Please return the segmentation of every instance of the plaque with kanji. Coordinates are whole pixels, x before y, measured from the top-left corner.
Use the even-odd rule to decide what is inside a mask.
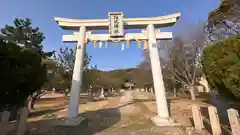
[[[123,17],[123,13],[121,12],[110,12],[109,15],[109,31],[110,37],[123,37],[124,35],[124,28]]]

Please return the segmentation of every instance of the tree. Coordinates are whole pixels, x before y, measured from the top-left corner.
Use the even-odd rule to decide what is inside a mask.
[[[42,62],[45,66],[46,64],[47,72],[47,81],[43,84],[42,88],[46,90],[52,90],[54,83],[55,79],[54,81],[56,75],[57,65],[57,64],[53,59],[49,58],[44,58],[46,59],[42,59]]]
[[[57,63],[57,73],[59,78],[58,79],[59,82],[57,82],[54,84],[62,87],[66,89],[69,89],[71,86],[72,76],[74,67],[75,57],[76,49],[71,49],[73,48],[64,47],[66,48],[60,48],[60,52],[55,55],[54,54],[54,59]],[[84,57],[84,61],[83,65],[84,67],[83,80],[85,80],[83,84],[83,88],[89,87],[89,83],[86,83],[87,80],[89,80],[86,75],[91,72],[87,69],[89,65],[91,60],[91,56],[88,56],[85,50]],[[84,86],[87,84],[88,86]],[[60,84],[62,85],[59,85]]]
[[[173,39],[173,46],[169,46],[168,53],[169,62],[166,67],[169,74],[171,75],[167,78],[173,80],[172,85],[176,87],[177,86],[181,86],[187,88],[189,91],[193,100],[195,99],[195,90],[197,83],[198,77],[202,76],[201,67],[201,60],[200,60],[202,53],[204,45],[204,37],[202,29],[203,29],[203,24],[201,23],[197,25],[194,25],[191,27],[188,26],[188,30],[183,32],[179,32],[182,34],[181,35],[177,36]]]
[[[151,63],[150,58],[149,51],[150,50],[146,49],[144,51],[143,49],[142,55],[143,53],[143,58],[141,62],[137,65],[138,68],[143,69],[147,71],[151,71]],[[159,53],[159,57],[161,58],[159,58],[161,62],[161,66],[162,68],[164,67],[166,63],[166,59],[165,59],[167,54],[166,53],[166,46],[167,48],[166,44],[172,43],[168,41],[160,41],[162,42],[158,42],[157,45]]]
[[[143,69],[147,71],[151,71],[151,64],[150,59],[149,52],[146,48],[146,50],[143,50],[143,60],[136,66],[139,68]]]
[[[173,90],[174,93],[176,93],[175,91],[181,87],[188,87],[192,94],[192,99],[195,99],[194,93],[195,93],[193,89],[194,89],[196,82],[197,78],[200,74],[201,68],[200,58],[204,44],[203,31],[202,32],[203,26],[203,24],[199,23],[201,24],[190,26],[188,24],[188,26],[187,30],[183,28],[184,31],[177,31],[180,33],[175,33],[175,38],[171,41],[160,41],[158,48],[160,57],[162,70],[163,74],[164,83],[167,90]],[[150,60],[148,55],[146,55],[147,51],[144,51],[144,60],[139,64],[139,68],[146,69],[150,69],[149,67],[150,63]]]
[[[98,90],[103,87],[104,87],[108,80],[106,80],[104,76],[100,75],[102,74],[102,71],[98,70],[97,65],[93,66],[89,69],[85,69],[85,71],[83,73],[83,85],[84,83],[83,88],[85,90],[89,90],[91,88],[92,90],[87,92],[90,92],[89,94],[91,94],[91,92],[94,92],[96,91],[94,90]]]
[[[226,40],[218,42],[205,48],[204,50],[202,62],[203,64],[203,70],[211,87],[216,90],[221,94],[226,97],[233,100],[240,99],[240,36],[236,36]]]
[[[200,75],[199,72],[200,67],[199,66],[199,60],[198,60],[201,49],[201,45],[195,43],[197,42],[195,41],[188,45],[184,44],[182,40],[180,38],[176,38],[174,41],[174,47],[173,45],[170,49],[169,47],[169,59],[170,57],[169,63],[166,67],[169,73],[168,76],[165,77],[173,81],[173,85],[181,84],[184,87],[188,89],[191,95],[191,99],[194,100],[195,100],[195,86],[197,81],[197,77]]]
[[[8,110],[12,109],[12,107],[20,106],[24,104],[24,103],[28,97],[30,95],[40,88],[45,81],[46,79],[46,67],[41,62],[41,56],[36,52],[19,46],[13,43],[0,40],[0,71],[1,79],[0,83],[1,87],[0,94],[0,98],[1,102],[0,103],[1,109],[5,109]]]
[[[23,19],[18,19],[18,18],[14,20],[13,25],[14,26],[7,25],[2,29],[1,30],[2,35],[8,39],[7,41],[10,42],[14,43],[17,45],[22,47],[22,49],[27,50],[29,51],[27,52],[35,53],[41,58],[40,62],[42,62],[42,59],[46,59],[46,58],[51,56],[54,52],[55,51],[49,52],[44,52],[42,43],[45,38],[43,34],[43,33],[40,32],[38,27],[34,28],[31,26],[32,24],[31,20],[29,18]],[[36,87],[35,91],[32,91],[32,93],[27,93],[31,95],[29,95],[29,101],[31,108],[33,107],[34,103],[34,102],[42,91],[39,87]],[[42,77],[44,78],[42,75],[45,75],[45,79],[46,79],[47,73],[46,74],[45,70],[39,70],[37,74],[36,72],[36,76],[38,73]],[[40,79],[38,83],[42,85],[44,82],[43,83]],[[28,64],[27,62],[24,64]],[[37,68],[34,70],[38,70]],[[37,76],[33,77],[36,78]]]
[[[44,52],[42,43],[45,38],[43,34],[43,33],[40,32],[38,27],[34,28],[30,25],[32,25],[32,22],[30,18],[22,19],[16,18],[13,23],[15,24],[13,26],[7,25],[2,29],[1,28],[1,33],[6,37],[17,44],[17,45],[21,45],[25,47],[24,48],[30,49],[30,50],[38,52],[43,58],[53,56],[51,55],[55,52],[54,51],[48,52]]]

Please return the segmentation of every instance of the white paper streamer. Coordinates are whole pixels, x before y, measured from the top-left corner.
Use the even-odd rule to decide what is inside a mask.
[[[99,42],[99,48],[102,48],[103,44],[102,42]]]
[[[108,46],[108,42],[105,42],[105,48],[106,50]]]
[[[122,44],[121,50],[124,51],[124,44]]]

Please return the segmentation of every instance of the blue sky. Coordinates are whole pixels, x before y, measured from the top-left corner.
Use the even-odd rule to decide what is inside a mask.
[[[181,18],[174,27],[164,29],[163,31],[177,31],[182,27],[188,25],[193,25],[206,20],[209,12],[210,11],[218,7],[220,0],[145,0],[82,0],[1,0],[0,17],[0,28],[4,27],[5,24],[11,24],[15,17],[28,17],[32,19],[34,26],[40,27],[40,31],[43,32],[46,37],[44,44],[44,50],[54,50],[58,51],[60,47],[67,46],[61,40],[62,34],[69,33],[61,29],[54,20],[54,17],[60,17],[82,19],[88,19],[107,18],[108,12],[124,12],[124,17],[149,17],[158,16],[181,12]],[[121,47],[110,46],[106,49],[102,48],[94,48],[91,44],[87,46],[87,53],[93,57],[92,64],[97,64],[99,69],[106,70],[134,67],[142,60],[142,49],[138,49],[136,43],[133,42],[130,48],[123,51],[122,52]],[[74,47],[75,44],[66,44],[70,47]]]

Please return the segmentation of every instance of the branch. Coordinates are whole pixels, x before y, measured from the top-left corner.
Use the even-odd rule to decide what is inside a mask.
[[[180,81],[182,85],[183,84],[188,84],[186,83],[176,74],[172,71],[171,70],[170,68],[167,68],[175,77],[179,79],[178,81]]]
[[[185,85],[189,85],[184,82],[179,80],[178,80],[173,77],[168,77],[168,76],[165,78],[169,79],[174,80],[172,81],[179,82],[181,84]]]
[[[195,84],[196,74],[196,67],[197,57],[199,53],[199,49],[196,45],[196,43],[194,42],[192,43],[193,47],[195,44],[196,47],[193,48],[195,48],[194,53],[193,61],[194,59],[193,66],[193,72],[191,84],[193,84],[191,85]]]
[[[191,82],[192,78],[191,71],[190,67],[191,67],[187,60],[186,60],[182,63],[184,63],[187,71],[188,71],[190,72],[186,72],[187,76],[189,82]]]
[[[185,79],[187,82],[191,82],[192,78],[191,80],[191,72],[189,68],[188,69],[189,65],[187,61],[188,60],[183,60],[185,61],[181,63],[183,63],[183,66],[181,67],[185,67],[185,71],[184,69],[180,70],[183,71],[181,72],[185,74]],[[186,62],[187,62],[187,63],[186,64]],[[180,67],[180,66],[179,65],[179,67]]]
[[[173,65],[174,63],[176,68],[174,68],[176,73],[184,77],[184,81],[185,79],[189,84],[191,81],[191,76],[189,75],[190,73],[189,74],[190,70],[188,68],[189,65],[187,63],[183,62],[187,60],[181,60],[183,61],[178,60],[177,60],[179,64],[177,66],[176,63],[175,64],[173,59]],[[176,57],[175,59],[177,59]]]

